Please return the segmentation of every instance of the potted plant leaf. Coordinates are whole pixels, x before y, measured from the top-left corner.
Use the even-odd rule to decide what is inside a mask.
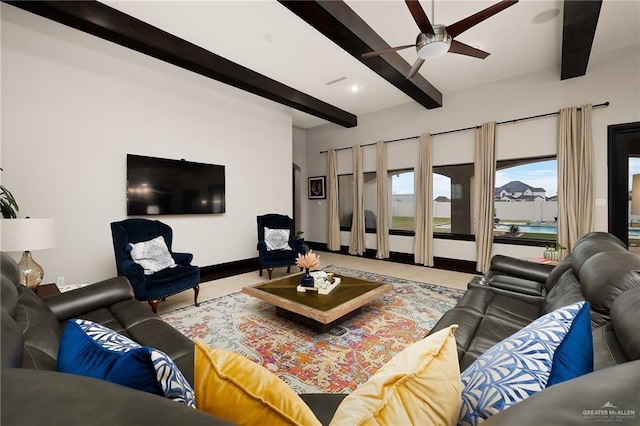
[[[304,238],[302,237],[303,231],[296,231],[295,238],[296,239],[301,241],[303,250],[304,250],[304,253],[308,253],[310,251],[309,247],[306,243]]]
[[[553,261],[560,261],[561,250],[566,250],[566,247],[559,243],[555,242],[547,245],[544,252],[543,257],[546,259]]]
[[[14,197],[8,189],[2,185],[0,185],[0,206],[2,214],[2,217],[6,219],[17,218],[19,209],[17,202]]]

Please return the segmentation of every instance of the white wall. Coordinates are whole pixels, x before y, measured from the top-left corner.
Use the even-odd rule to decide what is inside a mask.
[[[194,253],[194,263],[203,266],[256,257],[256,215],[271,212],[291,215],[292,123],[290,109],[21,10],[2,3],[2,21],[2,182],[18,199],[21,217],[55,217],[57,228],[57,248],[33,253],[46,272],[45,282],[53,282],[59,276],[64,276],[67,283],[88,282],[115,276],[115,267],[109,222],[126,219],[126,154],[130,153],[226,165],[226,215],[166,216],[156,217],[174,228],[174,250]]]
[[[306,222],[308,203],[307,204],[308,194],[308,183],[306,171],[306,163],[307,145],[306,132],[304,129],[297,127],[293,127],[293,163],[300,168],[299,177],[299,183],[296,183],[296,192],[294,196],[296,199],[296,205],[298,205],[300,216],[299,221],[296,225],[297,229],[306,233],[302,237],[306,237],[307,225],[307,220]]]
[[[490,121],[502,121],[556,111],[564,107],[611,101],[611,106],[593,111],[593,128],[596,164],[596,179],[595,194],[598,199],[607,199],[607,125],[638,121],[640,116],[640,54],[635,47],[591,58],[586,76],[560,82],[558,68],[546,69],[445,95],[442,109],[427,110],[414,102],[358,117],[358,127],[347,129],[329,124],[310,129],[308,135],[307,162],[310,174],[326,174],[326,154],[319,154],[324,150],[418,135],[424,132],[434,133],[477,125]],[[503,159],[556,154],[556,117],[551,117],[499,126],[497,132],[497,158]],[[434,137],[434,165],[456,164],[473,162],[474,133],[468,131]],[[388,144],[389,168],[414,167],[417,156],[417,139]],[[435,256],[475,261],[475,243],[435,239]],[[310,205],[308,221],[321,225],[315,228],[308,239],[319,242],[326,242],[326,209]],[[541,255],[541,248],[496,244],[493,252],[529,257]],[[391,236],[390,250],[408,253],[413,252],[413,237]],[[607,230],[607,207],[595,207],[595,230]],[[350,173],[350,150],[338,152],[339,173]],[[342,242],[348,244],[350,234],[343,232]],[[460,70],[460,78],[464,78],[464,70]],[[375,244],[375,239],[368,236],[368,240]]]

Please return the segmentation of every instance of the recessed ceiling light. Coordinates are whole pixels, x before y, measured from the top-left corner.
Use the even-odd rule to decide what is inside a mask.
[[[353,93],[357,92],[361,90],[361,87],[355,84],[348,87],[348,90]]]

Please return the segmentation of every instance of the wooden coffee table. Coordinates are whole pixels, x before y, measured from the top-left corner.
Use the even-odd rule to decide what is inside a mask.
[[[383,284],[346,276],[341,276],[341,282],[329,295],[322,295],[315,292],[298,292],[297,290],[302,274],[295,274],[285,278],[245,287],[241,290],[246,294],[275,305],[277,315],[321,332],[325,332],[340,323],[360,313],[363,306],[392,290],[393,286],[389,284]]]

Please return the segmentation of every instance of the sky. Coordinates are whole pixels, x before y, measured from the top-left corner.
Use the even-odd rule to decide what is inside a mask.
[[[548,160],[504,169],[496,172],[496,187],[499,187],[511,181],[518,180],[533,187],[543,187],[546,191],[546,196],[550,197],[557,194],[557,173],[556,160]],[[394,194],[412,194],[414,186],[414,177],[413,173],[404,173],[397,177],[394,174],[392,184]],[[435,174],[433,180],[434,198],[441,196],[451,197],[450,184],[450,179],[444,176]],[[640,161],[638,161],[638,168],[640,171]]]
[[[527,164],[496,171],[495,186],[499,187],[511,181],[518,180],[527,184],[533,187],[541,187],[545,189],[547,198],[557,194],[557,171],[556,160],[545,161]],[[412,194],[414,189],[414,175],[412,171],[411,173],[403,173],[398,176],[394,175],[392,180],[393,194]],[[433,180],[434,199],[440,195],[451,199],[450,183],[450,179],[441,175],[435,174]],[[629,188],[631,188],[633,174],[640,174],[640,158],[631,158],[629,160]]]

